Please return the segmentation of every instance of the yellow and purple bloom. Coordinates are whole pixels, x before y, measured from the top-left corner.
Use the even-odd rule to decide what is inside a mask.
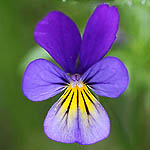
[[[35,29],[34,36],[35,41],[51,55],[62,68],[62,70],[54,64],[47,60],[41,59],[37,59],[29,64],[24,74],[22,85],[22,89],[25,96],[32,101],[42,101],[54,96],[63,91],[65,92],[63,94],[59,99],[52,107],[49,111],[44,122],[44,130],[46,135],[51,139],[59,142],[68,143],[78,143],[83,145],[95,143],[104,139],[109,136],[110,130],[110,121],[106,111],[91,92],[91,90],[98,95],[106,97],[116,98],[124,92],[128,86],[129,79],[128,72],[125,66],[118,58],[109,56],[104,57],[111,47],[116,37],[119,26],[119,14],[117,8],[113,6],[111,7],[106,4],[101,4],[96,9],[89,19],[86,26],[82,39],[78,29],[74,22],[69,17],[58,11],[52,11],[38,23]],[[79,61],[76,60],[79,56]]]

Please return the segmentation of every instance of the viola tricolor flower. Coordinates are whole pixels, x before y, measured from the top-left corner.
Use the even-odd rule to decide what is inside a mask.
[[[91,90],[98,95],[106,97],[116,98],[126,90],[129,81],[128,72],[124,64],[117,58],[108,56],[104,57],[111,47],[116,37],[119,25],[119,14],[117,8],[113,6],[111,7],[106,4],[103,4],[98,6],[87,22],[82,39],[78,29],[74,22],[69,17],[58,11],[52,11],[37,24],[34,34],[35,41],[51,55],[54,59],[62,68],[62,70],[54,64],[47,60],[43,59],[37,59],[29,64],[24,74],[22,85],[22,89],[25,96],[32,101],[40,101],[48,99],[53,96],[54,96],[63,91],[65,92],[63,94],[59,99],[52,107],[49,111],[44,122],[44,130],[46,135],[51,139],[59,142],[68,143],[78,143],[83,145],[95,143],[108,137],[110,132],[110,121],[106,111],[91,92]]]

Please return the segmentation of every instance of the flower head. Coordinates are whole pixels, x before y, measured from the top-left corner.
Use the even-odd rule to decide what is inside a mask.
[[[106,3],[98,6],[89,19],[84,32],[82,40],[78,29],[74,22],[70,18],[58,11],[52,11],[43,19],[36,26],[34,34],[35,41],[49,53],[63,69],[62,70],[54,64],[47,60],[41,59],[37,59],[29,64],[24,74],[22,88],[25,96],[32,101],[40,101],[45,100],[63,91],[64,93],[48,112],[44,122],[44,131],[49,138],[53,140],[65,143],[72,143],[76,142],[80,144],[91,144],[104,139],[110,134],[110,121],[107,113],[91,92],[92,89],[97,95],[107,97],[116,98],[126,90],[129,81],[128,72],[123,63],[117,58],[108,56],[104,58],[105,54],[109,51],[116,37],[119,24],[119,14],[117,8],[108,6]],[[80,56],[78,66],[77,65],[77,57]]]

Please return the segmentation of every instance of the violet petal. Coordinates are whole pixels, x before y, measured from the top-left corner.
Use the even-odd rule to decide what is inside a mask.
[[[38,23],[35,29],[34,36],[35,41],[49,53],[64,70],[65,72],[69,73],[73,73],[75,72],[76,60],[79,53],[80,48],[80,44],[81,40],[80,34],[76,25],[75,24],[69,17],[58,11],[52,11]]]
[[[106,4],[101,4],[103,5],[98,6],[88,21],[83,36],[83,41],[81,47],[80,57],[79,66],[79,72],[82,73],[84,72],[90,67],[97,62],[108,52],[112,45],[116,37],[116,34],[118,30],[119,24],[119,14],[117,8],[113,6],[110,7],[110,6]]]
[[[36,60],[31,62],[26,69],[26,71],[25,71],[22,83],[22,89],[25,96],[29,99],[33,101],[40,101],[45,100],[59,93],[63,90],[64,90],[68,81],[69,84],[70,80],[70,76],[69,78],[65,72],[64,72],[59,68],[55,65],[49,61],[42,59],[38,59]]]
[[[118,58],[109,56],[105,58],[104,58],[97,63],[95,64],[86,71],[82,77],[81,81],[82,80],[88,84],[96,94],[101,96],[115,98],[119,96],[125,91],[128,86],[129,81],[129,77],[127,69],[125,66]]]

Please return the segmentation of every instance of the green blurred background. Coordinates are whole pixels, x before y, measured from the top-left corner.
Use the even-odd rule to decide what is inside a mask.
[[[34,28],[38,21],[47,14],[50,10],[58,10],[62,11],[73,19],[77,24],[81,32],[82,33],[87,20],[95,7],[103,1],[97,0],[18,0],[0,0],[0,65],[0,150],[81,150],[142,150],[140,149],[148,150],[150,147],[150,70],[150,0],[116,0],[104,1],[119,8],[120,16],[120,26],[118,35],[116,41],[108,55],[112,55],[120,58],[126,65],[129,71],[130,77],[130,85],[126,92],[116,99],[113,99],[100,97],[100,101],[108,112],[111,120],[111,132],[109,137],[103,141],[100,142],[93,145],[83,146],[76,144],[68,144],[58,143],[49,139],[43,132],[43,121],[49,109],[58,98],[58,96],[42,102],[31,102],[24,96],[21,90],[21,82],[23,73],[28,62],[40,57],[50,59],[46,52],[39,47],[33,40],[33,34]]]

